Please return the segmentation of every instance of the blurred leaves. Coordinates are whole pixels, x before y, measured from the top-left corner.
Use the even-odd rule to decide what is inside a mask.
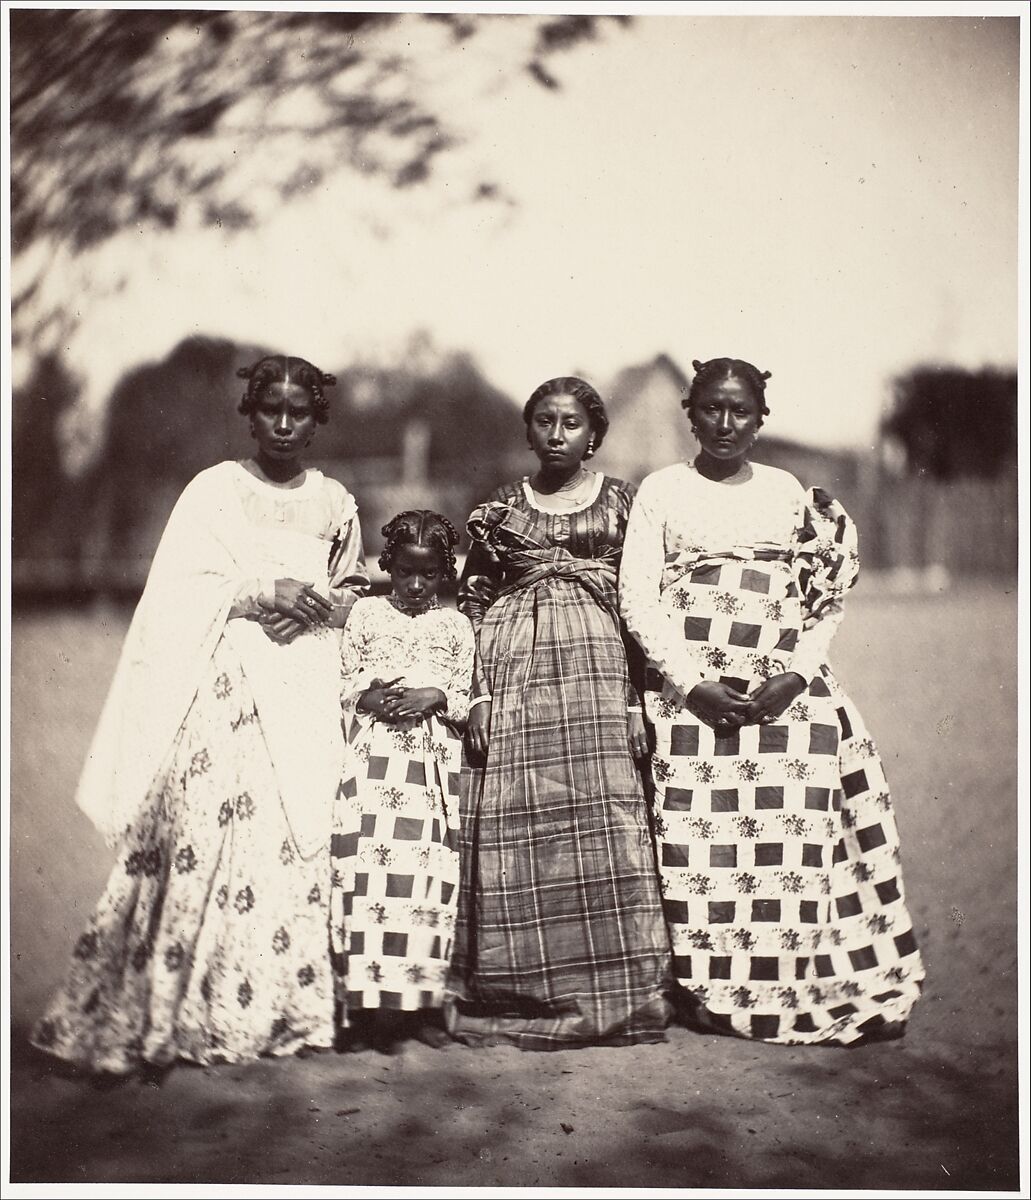
[[[242,230],[342,167],[383,177],[400,189],[432,179],[436,157],[458,144],[463,133],[446,126],[420,71],[422,60],[463,50],[492,21],[522,22],[529,38],[513,41],[511,76],[524,70],[550,91],[561,86],[550,58],[596,36],[603,21],[626,23],[626,18],[235,11],[108,9],[11,10],[11,155],[13,251],[19,253],[44,236],[65,240],[77,251],[95,245],[128,226],[175,228],[185,223]],[[264,175],[258,187],[241,167],[260,148]],[[473,188],[468,199],[496,199],[499,184],[486,179]]]
[[[974,371],[949,366],[921,365],[895,379],[892,407],[883,424],[883,430],[903,445],[909,470],[943,480],[971,477],[995,477],[1015,468],[1017,443],[1017,374],[990,368]]]

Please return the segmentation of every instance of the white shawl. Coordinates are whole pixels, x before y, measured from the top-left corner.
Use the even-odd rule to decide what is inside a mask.
[[[76,801],[114,847],[137,815],[159,771],[164,766],[223,630],[241,657],[279,783],[281,796],[299,851],[308,858],[328,842],[332,803],[342,768],[343,743],[339,705],[339,640],[335,631],[303,635],[290,646],[277,646],[249,619],[226,620],[242,581],[250,578],[289,574],[326,588],[329,544],[318,537],[287,531],[256,531],[246,518],[233,477],[239,466],[229,461],[203,471],[186,487],[176,504],[158,546],[141,600],[137,606],[79,783]],[[271,555],[264,533],[281,534]]]

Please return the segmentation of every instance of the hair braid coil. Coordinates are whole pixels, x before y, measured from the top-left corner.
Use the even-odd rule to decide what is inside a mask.
[[[236,371],[237,377],[248,380],[248,385],[237,410],[244,415],[253,415],[265,390],[273,383],[293,383],[305,389],[311,395],[313,414],[318,425],[328,422],[329,404],[323,389],[335,385],[337,381],[335,375],[322,371],[306,359],[283,355],[270,355],[262,358],[250,366],[241,367]]]
[[[691,360],[695,375],[687,395],[681,402],[682,406],[693,419],[695,405],[708,388],[718,382],[733,378],[743,383],[757,403],[759,414],[758,426],[762,424],[762,418],[770,413],[765,401],[766,381],[772,377],[772,372],[761,370],[745,360],[722,357],[705,361]]]
[[[423,546],[436,550],[441,556],[443,580],[454,580],[458,574],[454,550],[459,541],[458,531],[448,518],[431,510],[407,510],[398,514],[382,527],[381,532],[385,539],[385,544],[378,561],[382,570],[390,572],[397,553],[404,546]]]

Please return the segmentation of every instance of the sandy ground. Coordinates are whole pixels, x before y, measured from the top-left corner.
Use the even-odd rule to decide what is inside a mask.
[[[123,614],[16,614],[13,621],[10,1178],[16,1182],[220,1183],[338,1185],[1007,1190],[1018,1189],[1016,937],[1016,602],[1004,587],[965,589],[934,597],[887,597],[868,584],[857,592],[835,646],[835,668],[861,707],[882,750],[896,797],[909,899],[928,970],[927,990],[903,1041],[853,1050],[767,1046],[672,1029],[666,1045],[549,1053],[412,1046],[402,1056],[328,1055],[207,1069],[179,1067],[157,1084],[133,1082],[105,1090],[86,1080],[63,1077],[25,1046],[25,1032],[54,985],[110,869],[111,855],[70,801],[76,777],[126,625]]]

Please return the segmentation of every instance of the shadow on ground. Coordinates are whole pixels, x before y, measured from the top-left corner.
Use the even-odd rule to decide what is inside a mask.
[[[132,1081],[112,1086],[65,1075],[25,1046],[18,1029],[12,1079],[12,1182],[179,1183],[436,1186],[666,1187],[692,1188],[1005,1189],[1018,1187],[1016,1085],[1003,1049],[982,1048],[971,1062],[945,1061],[904,1042],[853,1050],[762,1046],[673,1029],[667,1045],[530,1054],[503,1047],[471,1052],[455,1046],[439,1053],[417,1044],[395,1059],[368,1052],[208,1068],[177,1067],[160,1082]]]
[[[11,1084],[11,1178],[18,1182],[610,1187],[1012,1190],[1019,1188],[1017,1156],[1016,752],[1015,601],[1007,589],[985,587],[926,597],[856,596],[834,645],[834,662],[880,744],[897,802],[908,899],[929,974],[905,1041],[852,1050],[767,1046],[673,1030],[665,1045],[534,1054],[508,1049],[434,1051],[418,1044],[398,1059],[367,1054],[268,1061],[210,1069],[176,1068],[159,1087],[134,1082],[109,1090],[61,1075],[27,1050],[24,1025],[37,1018],[102,886],[111,859],[71,802],[75,781],[125,629],[125,617],[67,614],[22,615],[12,622],[11,1009],[15,1022]]]

